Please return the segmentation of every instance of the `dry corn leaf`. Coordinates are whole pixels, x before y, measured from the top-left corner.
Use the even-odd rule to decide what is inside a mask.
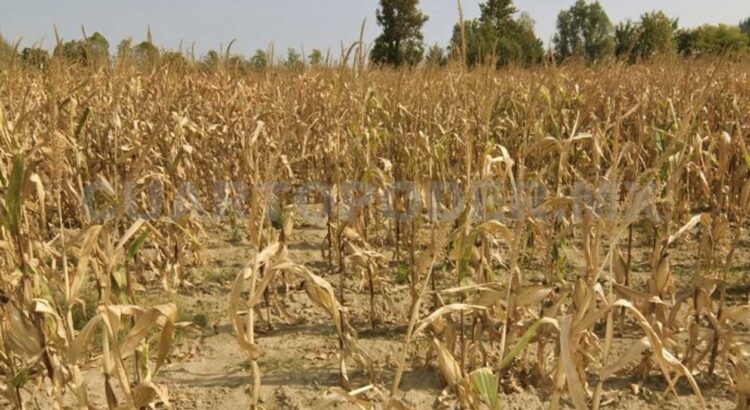
[[[668,247],[683,235],[692,229],[700,223],[706,224],[710,219],[710,214],[704,214],[696,214],[684,225],[674,234],[669,236],[667,243]]]
[[[442,376],[448,385],[452,387],[456,386],[463,381],[463,374],[458,363],[451,352],[437,339],[433,337],[432,342],[435,349],[438,361],[438,367]]]
[[[560,323],[560,361],[571,400],[577,410],[587,409],[587,394],[582,382],[579,377],[576,361],[573,359],[578,348],[577,339],[581,333],[573,333],[572,324],[572,316],[568,315],[563,318]]]
[[[486,308],[482,306],[472,305],[458,303],[456,304],[446,305],[436,310],[422,320],[412,333],[412,338],[415,338],[419,335],[434,321],[439,318],[452,313],[460,311],[485,310]]]
[[[519,289],[516,299],[516,307],[522,307],[535,305],[549,296],[555,289],[554,287],[542,286],[529,286]]]

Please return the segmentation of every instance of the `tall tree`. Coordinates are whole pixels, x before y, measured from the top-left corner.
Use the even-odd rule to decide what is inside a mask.
[[[692,29],[680,30],[677,35],[677,41],[678,49],[681,54],[688,55],[723,54],[735,54],[750,51],[749,48],[750,39],[742,32],[738,26],[721,25],[705,25]]]
[[[249,68],[249,64],[247,60],[241,55],[232,54],[225,57],[224,66],[230,70],[234,72],[243,73],[247,72]]]
[[[676,49],[675,33],[678,23],[677,19],[670,19],[661,11],[656,11],[643,14],[639,22],[635,24],[630,21],[618,24],[615,30],[615,51],[618,57],[627,57],[632,63],[639,58],[648,58],[653,56],[674,53]]]
[[[249,63],[252,69],[257,70],[262,70],[266,69],[269,65],[269,58],[268,53],[262,50],[258,49],[254,55],[250,58]]]
[[[676,19],[671,19],[661,11],[646,13],[641,16],[640,27],[640,36],[637,53],[642,57],[649,57],[656,54],[666,54],[673,53],[676,49],[676,45],[674,33],[677,28],[678,22]]]
[[[601,60],[613,54],[615,49],[614,28],[602,6],[599,2],[588,3],[584,0],[579,0],[568,10],[564,10],[559,13],[557,21],[557,33],[553,39],[555,50],[559,58],[563,59],[573,56],[581,56],[593,61]]]
[[[72,61],[88,64],[101,63],[106,63],[109,59],[109,41],[101,34],[97,32],[83,40],[75,40],[69,41],[57,46],[54,53]]]
[[[615,40],[615,54],[619,57],[627,57],[632,62],[634,62],[638,45],[640,38],[640,27],[638,23],[635,23],[630,19],[619,23],[615,28],[614,36]]]
[[[289,48],[287,52],[287,57],[284,62],[284,66],[290,69],[298,69],[303,67],[304,63],[301,55],[293,48]]]
[[[371,60],[377,64],[385,64],[393,66],[410,65],[418,64],[422,59],[424,52],[423,35],[421,31],[423,25],[429,19],[418,8],[419,0],[380,0],[380,7],[376,13],[377,24],[382,28],[382,32],[376,40],[370,55]]]
[[[127,38],[120,41],[117,46],[116,51],[115,57],[119,60],[126,60],[131,58],[133,54],[133,42],[132,38]]]
[[[542,43],[536,36],[534,32],[534,23],[528,14],[522,13],[516,18],[517,9],[513,6],[512,0],[489,0],[480,5],[481,14],[479,19],[465,21],[463,33],[466,39],[466,60],[470,65],[487,62],[493,59],[496,65],[500,66],[511,63],[531,64],[540,61],[544,52]],[[462,48],[462,31],[460,25],[455,25],[450,48],[454,53]]]
[[[455,25],[449,48],[451,53],[454,58],[459,57],[462,51],[463,37],[465,37],[466,51],[465,59],[467,64],[472,65],[489,62],[489,58],[495,58],[495,42],[494,37],[481,22],[479,19],[465,21],[463,28],[458,24]]]
[[[158,60],[164,63],[170,67],[170,69],[178,68],[179,69],[184,69],[188,67],[188,62],[185,56],[182,52],[178,51],[164,51],[163,53],[159,53],[157,49],[157,56]]]
[[[748,17],[748,18],[742,21],[739,25],[741,31],[750,37],[750,17]]]
[[[134,47],[133,52],[137,63],[141,65],[148,66],[153,64],[159,59],[160,53],[157,47],[150,41],[146,40],[147,41],[143,41]]]
[[[508,28],[513,25],[513,15],[518,11],[513,4],[511,0],[487,0],[486,2],[479,5],[481,14],[480,15],[480,21],[492,25],[495,30],[500,31]]]
[[[311,67],[318,67],[324,64],[324,57],[322,53],[319,49],[313,49],[308,59]]]
[[[92,58],[96,59],[105,60],[109,59],[109,43],[107,39],[101,34],[99,32],[95,32],[95,33],[86,39],[84,43],[86,48]]]
[[[21,53],[21,61],[31,67],[42,68],[46,67],[49,63],[50,57],[48,51],[43,49],[37,48],[24,48]]]
[[[522,53],[522,59],[526,64],[537,63],[541,61],[544,55],[544,46],[542,41],[535,35],[535,22],[527,12],[521,12],[516,21],[516,28],[514,37],[516,42],[520,45]]]
[[[215,50],[209,50],[203,57],[201,60],[202,67],[207,70],[212,71],[218,69],[221,64],[222,60],[221,54]]]
[[[443,48],[438,45],[439,44],[435,44],[431,47],[430,47],[425,57],[425,62],[427,65],[435,67],[440,66],[444,66],[447,62],[443,49]]]

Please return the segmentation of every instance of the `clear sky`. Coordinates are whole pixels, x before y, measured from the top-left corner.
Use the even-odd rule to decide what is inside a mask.
[[[367,17],[366,40],[370,44],[379,31],[374,16],[379,0],[129,0],[0,0],[0,34],[12,41],[23,37],[23,46],[38,43],[48,49],[54,45],[54,24],[64,39],[81,38],[81,24],[89,35],[97,30],[109,38],[112,50],[121,39],[131,37],[137,41],[145,38],[146,28],[150,25],[155,43],[168,48],[176,48],[182,43],[185,49],[194,44],[197,54],[227,44],[233,39],[237,40],[232,51],[250,55],[257,48],[266,48],[272,41],[277,51],[304,46],[307,52],[313,48],[339,50],[341,41],[349,44],[358,39],[361,22]],[[750,16],[750,0],[603,0],[602,4],[613,22],[637,17],[643,12],[656,9],[664,10],[670,17],[679,17],[681,26],[694,26],[706,23],[720,23],[737,24],[742,19]],[[458,19],[456,0],[421,0],[421,8],[431,18],[423,29],[427,44],[447,44],[454,24]],[[556,17],[560,10],[569,7],[575,0],[516,0],[515,4],[522,11],[528,12],[536,22],[537,36],[548,43],[554,33]],[[477,17],[479,0],[463,0],[466,18]]]

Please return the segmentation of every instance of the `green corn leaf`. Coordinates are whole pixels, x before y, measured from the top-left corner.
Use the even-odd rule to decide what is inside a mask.
[[[126,254],[128,259],[133,259],[140,250],[149,236],[151,232],[150,227],[147,227],[130,245],[127,250]]]
[[[556,320],[549,318],[542,318],[532,325],[524,334],[513,349],[504,357],[499,367],[501,369],[503,369],[512,363],[512,362],[518,354],[524,350],[537,334],[540,327],[546,324],[551,325],[557,328],[558,325]]]
[[[491,410],[496,410],[501,409],[497,392],[498,390],[498,379],[492,372],[491,368],[481,368],[474,371],[470,374],[474,389],[483,401],[488,404]]]
[[[29,378],[29,369],[28,367],[19,371],[12,379],[11,383],[15,388],[19,389],[23,387],[27,382]]]

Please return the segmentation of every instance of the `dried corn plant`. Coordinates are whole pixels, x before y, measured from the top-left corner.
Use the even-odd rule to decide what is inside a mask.
[[[258,324],[286,326],[300,313],[285,309],[286,290],[299,287],[326,316],[338,355],[342,387],[331,390],[324,403],[343,400],[359,408],[408,408],[401,381],[418,366],[431,363],[446,383],[438,402],[468,408],[502,408],[501,396],[533,383],[550,408],[561,408],[566,398],[575,408],[600,408],[613,400],[613,378],[658,376],[664,379],[666,398],[688,389],[702,405],[708,381],[723,383],[736,393],[738,407],[747,409],[750,390],[747,331],[750,308],[738,292],[747,282],[735,274],[745,265],[749,197],[750,72],[742,63],[709,60],[686,63],[493,69],[488,67],[392,71],[364,68],[361,42],[357,67],[242,73],[222,63],[215,71],[163,62],[144,68],[124,60],[107,67],[80,66],[55,59],[44,70],[12,64],[0,72],[0,395],[13,406],[27,408],[32,392],[43,391],[50,408],[91,407],[83,372],[96,366],[104,379],[104,396],[110,409],[169,406],[169,395],[159,378],[180,322],[168,295],[198,286],[190,273],[203,262],[202,248],[211,225],[229,223],[254,254],[228,290],[227,311],[237,342],[250,363],[252,406],[260,407],[262,374]],[[323,268],[289,256],[301,219],[301,197],[324,212]],[[359,327],[397,329],[402,343],[394,363],[381,364],[362,346]],[[370,384],[359,386],[349,370],[352,364],[366,370]],[[162,291],[164,303],[140,304],[145,290]],[[75,320],[93,299],[96,306],[84,322]]]

